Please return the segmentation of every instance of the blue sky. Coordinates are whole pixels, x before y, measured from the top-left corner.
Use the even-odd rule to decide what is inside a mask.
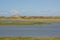
[[[12,12],[15,12],[19,14],[19,15],[28,16],[60,16],[60,0],[0,0],[0,15],[6,16],[13,15],[15,14]]]

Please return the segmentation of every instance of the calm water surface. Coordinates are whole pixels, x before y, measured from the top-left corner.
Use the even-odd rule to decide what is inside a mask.
[[[60,23],[53,23],[49,24],[39,25],[18,25],[20,26],[14,25],[2,26],[0,24],[0,36],[26,36],[39,37],[44,37],[49,36],[47,37],[52,36],[60,36]]]

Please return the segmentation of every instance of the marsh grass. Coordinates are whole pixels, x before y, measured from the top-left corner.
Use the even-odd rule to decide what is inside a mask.
[[[60,40],[60,37],[53,37],[41,38],[37,37],[39,38],[27,37],[0,37],[0,40]]]
[[[47,24],[44,22],[0,22],[0,25],[31,25],[42,24]]]

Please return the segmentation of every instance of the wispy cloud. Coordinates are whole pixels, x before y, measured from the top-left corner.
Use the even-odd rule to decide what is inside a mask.
[[[3,16],[1,15],[6,16],[17,15],[21,15],[19,14],[29,16],[35,16],[33,15],[38,16],[60,16],[60,11],[56,11],[55,9],[55,11],[51,10],[46,10],[44,11],[45,10],[41,11],[33,10],[35,11],[31,10],[29,10],[23,9],[19,11],[13,10],[8,11],[4,10],[6,11],[2,10],[4,11],[0,10],[0,16]]]

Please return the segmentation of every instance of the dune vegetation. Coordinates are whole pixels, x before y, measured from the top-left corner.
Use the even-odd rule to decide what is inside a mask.
[[[15,16],[10,16],[8,17],[4,16],[0,16],[0,20],[24,20],[33,21],[46,22],[60,22],[60,16],[26,16],[14,15]]]

